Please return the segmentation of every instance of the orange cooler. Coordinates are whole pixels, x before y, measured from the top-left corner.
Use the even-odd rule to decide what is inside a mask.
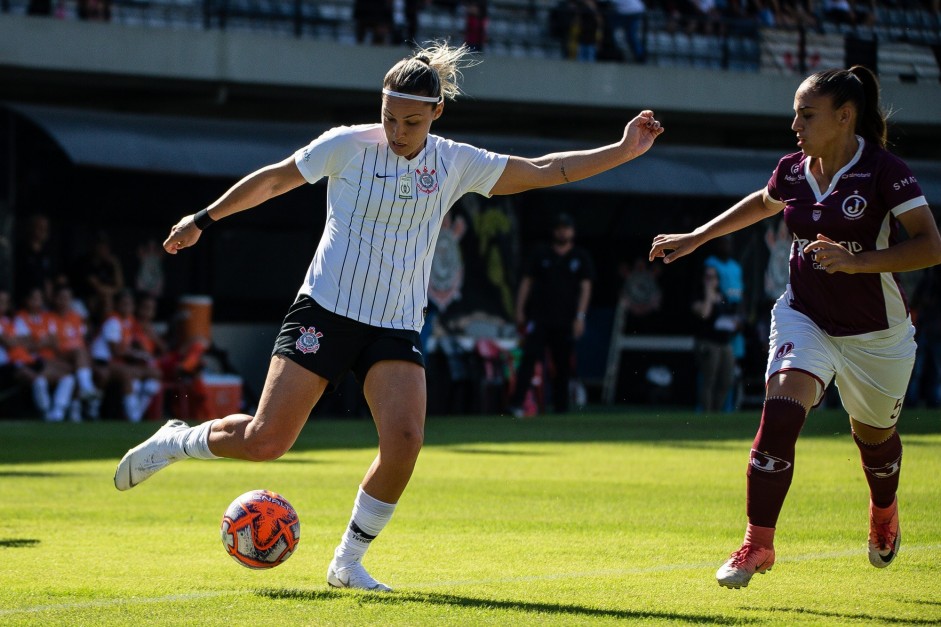
[[[211,296],[205,295],[183,295],[180,300],[180,308],[183,319],[182,326],[184,341],[199,338],[208,342],[211,338],[212,302]]]
[[[221,418],[231,414],[241,413],[242,395],[242,379],[239,375],[227,374],[217,374],[205,373],[201,375],[205,396],[204,406],[206,415],[202,418],[207,419]]]

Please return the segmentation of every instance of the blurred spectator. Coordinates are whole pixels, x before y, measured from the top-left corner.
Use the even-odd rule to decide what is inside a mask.
[[[56,288],[53,300],[53,318],[56,328],[56,349],[58,358],[67,364],[75,375],[78,386],[78,397],[71,403],[69,416],[72,421],[81,421],[81,402],[87,403],[86,414],[95,420],[99,417],[101,393],[94,384],[90,356],[86,339],[88,332],[86,321],[74,308],[71,288],[63,283]]]
[[[699,376],[697,408],[707,412],[720,411],[732,387],[735,365],[731,340],[740,327],[740,319],[737,314],[738,307],[726,299],[719,288],[719,273],[715,267],[707,265],[703,270],[702,286],[699,294],[692,304],[692,311],[696,320],[696,353]]]
[[[72,282],[77,294],[83,301],[93,323],[99,323],[114,309],[114,296],[124,288],[124,277],[121,263],[111,250],[110,239],[106,233],[100,231],[96,236],[90,252],[76,262],[74,278]]]
[[[353,15],[355,22],[355,35],[357,43],[364,43],[369,35],[369,43],[376,45],[384,45],[389,44],[393,23],[393,7],[392,0],[354,0],[353,9]]]
[[[135,282],[135,287],[139,293],[159,297],[163,294],[164,278],[162,263],[164,251],[156,240],[150,240],[138,248],[138,255],[139,265]]]
[[[43,214],[31,214],[28,219],[26,228],[16,246],[14,268],[14,284],[17,301],[21,302],[34,287],[39,287],[47,303],[52,299],[53,283],[56,275],[57,265],[50,241],[50,220]]]
[[[941,406],[941,266],[934,266],[924,270],[912,297],[911,305],[916,331],[917,352],[907,396],[907,402],[916,406],[923,401],[929,409]]]
[[[742,268],[738,261],[732,257],[733,241],[731,235],[715,239],[716,253],[705,259],[705,266],[713,267],[717,270],[719,281],[719,289],[725,301],[740,308],[743,306],[744,281]],[[735,378],[737,383],[740,371],[740,361],[745,357],[745,339],[743,333],[737,332],[732,339],[733,354],[736,362],[735,367]],[[731,395],[726,404],[726,409],[731,411],[739,400]]]
[[[653,325],[654,316],[660,309],[662,301],[662,291],[658,281],[661,270],[661,265],[650,265],[645,257],[636,257],[630,266],[623,264],[620,269],[620,273],[624,280],[621,295],[622,304],[626,312],[626,321],[625,330],[638,331],[648,331]]]
[[[140,422],[152,399],[161,389],[160,379],[161,375],[154,356],[148,349],[146,342],[142,343],[140,336],[135,337],[136,320],[134,315],[135,305],[133,296],[128,290],[122,290],[114,299],[114,310],[103,322],[98,334],[91,343],[91,354],[98,379],[105,382],[106,391],[113,386],[121,390],[123,411],[127,421]]]
[[[764,287],[766,299],[772,303],[776,301],[785,291],[789,281],[789,261],[792,244],[792,237],[783,219],[780,219],[776,228],[768,227],[765,233],[765,242],[769,252],[769,257],[764,275]]]
[[[51,422],[60,422],[64,420],[72,399],[75,383],[75,379],[69,366],[59,358],[56,352],[57,329],[54,317],[46,308],[41,289],[37,287],[28,292],[20,312],[15,316],[13,324],[15,337],[26,352],[18,352],[17,360],[22,368],[22,372],[31,383],[35,406],[44,420]]]
[[[18,395],[19,386],[30,383],[32,379],[25,373],[21,372],[22,364],[18,364],[15,360],[18,350],[13,321],[11,314],[12,301],[10,291],[0,288],[0,390],[4,399]]]
[[[429,4],[429,0],[404,0],[404,15],[405,21],[402,36],[403,42],[407,45],[411,46],[417,44],[416,40],[419,20],[419,11]]]
[[[577,54],[576,34],[577,30],[576,9],[576,0],[559,0],[550,12],[549,21],[550,34],[558,39],[561,47],[562,58],[574,59]]]
[[[27,15],[42,16],[47,16],[52,15],[52,0],[29,0],[27,11]]]
[[[102,21],[110,21],[111,17],[111,0],[78,0],[78,7],[77,9],[78,17],[83,20]]]
[[[524,417],[522,406],[537,362],[542,362],[548,349],[554,371],[552,378],[552,402],[557,413],[567,413],[569,406],[569,394],[575,343],[584,333],[594,273],[594,265],[588,251],[574,245],[575,227],[573,219],[568,214],[560,214],[554,221],[551,244],[539,248],[529,260],[519,287],[516,308],[516,320],[519,328],[524,330],[523,352],[516,378],[516,385],[509,403],[514,417]]]
[[[811,0],[771,0],[777,5],[776,12],[776,22],[779,26],[786,27],[792,27],[817,28],[817,19],[811,4]]]
[[[465,25],[464,39],[466,44],[472,49],[478,52],[483,52],[487,40],[488,10],[488,5],[487,0],[469,0],[465,6],[465,16],[466,20]]]
[[[616,31],[622,31],[629,51],[634,62],[641,64],[646,62],[646,48],[644,40],[644,24],[646,7],[643,0],[614,0],[611,4],[611,9],[607,14],[607,19],[612,33],[616,34]]]
[[[583,62],[595,62],[597,58],[598,45],[602,42],[604,24],[603,18],[595,0],[576,0],[577,44],[577,60]]]

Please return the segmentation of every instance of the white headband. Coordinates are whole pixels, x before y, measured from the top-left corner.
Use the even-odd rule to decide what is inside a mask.
[[[385,95],[424,102],[433,103],[437,103],[441,101],[441,97],[431,97],[409,94],[390,90],[384,87],[381,92]]]

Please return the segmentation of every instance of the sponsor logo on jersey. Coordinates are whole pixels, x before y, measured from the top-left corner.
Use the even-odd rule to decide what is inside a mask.
[[[822,210],[818,209],[814,209],[812,213],[812,218],[814,222],[819,221],[822,215]]]
[[[800,173],[801,166],[800,162],[793,164],[790,169],[791,174],[792,174],[796,175]]]
[[[844,215],[847,219],[854,220],[861,218],[867,206],[867,202],[866,199],[859,195],[858,190],[856,190],[843,201],[841,209]]]
[[[791,468],[792,464],[786,460],[751,449],[750,462],[751,467],[757,470],[770,473],[782,472]]]
[[[296,343],[296,349],[304,354],[315,353],[320,349],[320,339],[324,335],[312,326],[311,327],[299,327],[300,335]]]
[[[786,342],[777,349],[775,354],[774,361],[777,361],[787,356],[792,352],[794,348],[794,344],[791,342]]]
[[[433,169],[429,171],[427,167],[424,167],[420,170],[416,170],[417,180],[416,186],[419,191],[429,195],[438,189],[438,183],[435,175],[437,170]]]
[[[854,172],[850,173],[846,173],[841,176],[841,179],[858,178],[869,178],[873,175],[869,172]]]
[[[897,191],[902,189],[910,185],[917,184],[917,180],[915,176],[910,176],[897,182],[893,183],[893,189]]]

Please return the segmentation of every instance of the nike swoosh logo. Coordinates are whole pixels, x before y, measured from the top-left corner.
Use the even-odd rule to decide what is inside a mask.
[[[376,178],[389,178],[397,176],[394,174],[388,175],[384,175],[377,173],[375,174]]]
[[[414,346],[412,346],[412,351],[420,355],[422,354],[420,350],[419,350]]]

